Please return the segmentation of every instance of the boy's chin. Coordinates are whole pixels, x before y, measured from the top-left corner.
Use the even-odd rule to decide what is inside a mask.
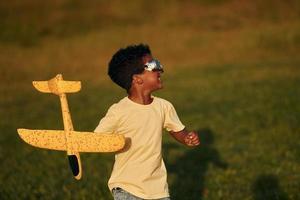
[[[157,84],[157,85],[151,88],[150,91],[153,92],[157,91],[158,90],[163,89],[163,84]]]
[[[159,85],[158,87],[153,90],[153,91],[157,91],[158,90],[163,89],[163,85]]]

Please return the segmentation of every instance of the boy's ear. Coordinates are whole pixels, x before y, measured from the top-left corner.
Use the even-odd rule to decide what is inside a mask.
[[[133,81],[132,82],[136,84],[142,84],[143,83],[143,79],[137,74],[134,74],[133,77]]]

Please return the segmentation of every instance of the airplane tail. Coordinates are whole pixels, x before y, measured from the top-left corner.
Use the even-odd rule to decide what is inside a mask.
[[[63,78],[61,74],[59,74],[55,77],[53,78],[48,81],[34,81],[32,82],[34,87],[39,91],[45,93],[53,93],[57,95],[59,95],[65,93],[74,93],[80,91],[81,87],[81,82],[79,81],[67,81],[63,80]]]

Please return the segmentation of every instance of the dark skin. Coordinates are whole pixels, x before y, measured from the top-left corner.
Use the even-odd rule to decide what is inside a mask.
[[[135,74],[133,77],[132,84],[130,89],[128,92],[128,98],[137,103],[144,105],[151,104],[153,100],[151,96],[152,92],[163,88],[163,85],[161,79],[161,72],[159,71],[150,71],[144,70],[144,72],[140,74]],[[198,138],[198,133],[194,131],[189,131],[185,129],[182,130],[177,132],[175,132],[171,131],[170,133],[172,137],[173,137],[179,142],[188,146],[198,146],[200,143],[199,136]],[[147,63],[153,59],[152,55],[148,54],[142,58],[143,62],[143,63]]]

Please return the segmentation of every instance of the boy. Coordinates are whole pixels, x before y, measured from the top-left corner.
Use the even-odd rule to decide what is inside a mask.
[[[162,88],[161,74],[163,70],[158,60],[152,58],[150,48],[146,45],[141,44],[129,46],[123,49],[119,49],[113,56],[109,64],[108,74],[112,80],[114,82],[126,90],[128,95],[115,104],[110,107],[105,117],[101,119],[95,131],[101,133],[111,133],[115,132],[124,135],[127,139],[127,143],[125,148],[115,156],[115,161],[112,173],[108,183],[109,188],[112,192],[115,200],[132,199],[170,199],[168,189],[166,168],[162,158],[161,148],[162,142],[162,128],[166,128],[177,141],[189,146],[196,146],[200,144],[197,132],[188,132],[180,121],[174,108],[171,103],[165,100],[151,95],[153,92]]]

